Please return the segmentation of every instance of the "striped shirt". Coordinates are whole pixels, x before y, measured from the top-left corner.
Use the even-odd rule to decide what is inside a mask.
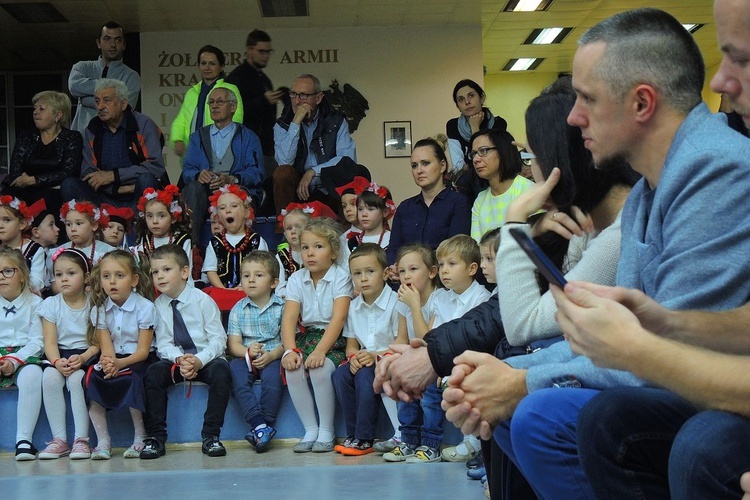
[[[281,344],[281,337],[280,333],[284,302],[279,296],[272,293],[269,302],[262,307],[258,307],[249,297],[245,297],[236,304],[229,313],[227,335],[241,336],[243,345],[247,347],[256,342],[263,344],[265,352],[272,350]]]
[[[490,187],[479,193],[473,205],[471,212],[471,237],[479,242],[483,234],[490,230],[504,225],[508,206],[520,195],[535,184],[533,182],[519,175],[515,178],[513,183],[505,192],[497,196],[493,196]]]

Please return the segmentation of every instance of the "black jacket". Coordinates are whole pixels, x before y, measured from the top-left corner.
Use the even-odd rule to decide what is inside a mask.
[[[495,353],[497,345],[505,338],[499,307],[498,294],[493,294],[489,299],[470,310],[460,318],[449,321],[428,332],[423,339],[427,342],[428,353],[433,367],[439,376],[449,376],[454,365],[453,359],[465,351],[470,350],[488,353]]]
[[[56,156],[57,160],[54,165],[50,164],[46,168],[40,167],[35,168],[30,163],[37,146],[41,140],[39,131],[23,132],[18,135],[12,154],[8,175],[5,182],[9,184],[24,172],[36,178],[35,188],[43,188],[57,186],[67,177],[79,177],[82,159],[82,137],[79,132],[65,128],[63,128],[55,141]]]

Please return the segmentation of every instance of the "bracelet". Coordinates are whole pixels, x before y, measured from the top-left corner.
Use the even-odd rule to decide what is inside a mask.
[[[379,362],[380,361],[385,357],[393,355],[394,353],[390,351],[386,351],[386,352],[377,355],[376,360],[377,361]]]
[[[281,358],[282,359],[288,355],[288,354],[293,353],[301,354],[301,353],[300,349],[296,348],[291,348],[293,349],[287,349],[283,354]]]
[[[56,367],[56,363],[60,361],[63,358],[58,358],[52,362],[53,367],[57,368]]]

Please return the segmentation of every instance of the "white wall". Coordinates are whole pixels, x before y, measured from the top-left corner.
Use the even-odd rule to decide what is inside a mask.
[[[411,178],[408,158],[384,158],[383,121],[412,121],[412,142],[445,131],[445,122],[458,114],[450,94],[457,80],[470,78],[482,83],[481,26],[452,26],[283,29],[270,31],[275,50],[266,72],[275,86],[290,86],[295,77],[303,73],[312,73],[319,77],[325,87],[335,78],[341,84],[348,83],[361,92],[369,102],[370,109],[353,136],[357,146],[358,162],[370,168],[375,181],[390,188],[397,203],[418,191]],[[186,85],[173,86],[180,80],[185,83],[198,78],[195,53],[203,44],[213,44],[228,53],[227,73],[244,58],[245,31],[191,32],[154,32],[141,34],[142,111],[154,119],[166,134],[179,108],[179,99],[186,89]],[[294,51],[315,52],[320,50],[326,59],[337,62],[295,63]],[[165,150],[170,175],[174,182],[179,176],[179,162],[168,145]]]

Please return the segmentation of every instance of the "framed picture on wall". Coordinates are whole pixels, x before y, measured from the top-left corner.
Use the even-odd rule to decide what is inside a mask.
[[[384,124],[384,150],[386,158],[410,157],[412,150],[411,121],[386,121]]]

